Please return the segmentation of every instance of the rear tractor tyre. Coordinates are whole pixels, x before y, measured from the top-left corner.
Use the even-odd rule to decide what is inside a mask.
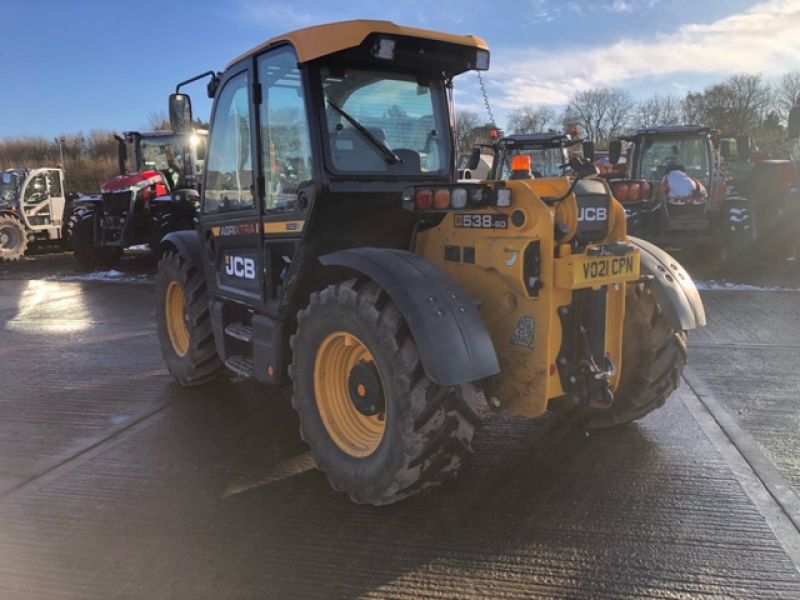
[[[200,268],[173,252],[166,251],[161,259],[155,282],[157,331],[163,357],[170,373],[184,387],[200,385],[216,380],[225,368],[217,355],[211,322],[206,282]]]
[[[96,216],[94,208],[80,208],[75,211],[70,218],[70,242],[74,256],[81,269],[88,271],[100,269],[109,269],[115,266],[120,260],[123,252],[121,248],[96,246],[94,242],[94,224]]]
[[[688,359],[685,331],[672,329],[647,283],[627,285],[625,320],[623,326],[623,356],[621,376],[612,405],[606,409],[557,405],[553,408],[567,420],[579,423],[588,428],[594,429],[607,428],[635,421],[660,408],[680,384],[681,376]]]
[[[309,306],[298,313],[298,330],[292,338],[293,362],[290,369],[294,390],[292,403],[299,416],[301,437],[309,444],[318,468],[324,472],[333,488],[347,494],[355,503],[381,505],[391,503],[438,484],[446,477],[455,475],[471,451],[472,438],[481,421],[483,397],[474,385],[438,386],[424,374],[415,343],[399,310],[381,288],[369,280],[352,279],[311,294]]]
[[[23,223],[17,217],[10,215],[0,215],[0,262],[14,262],[20,260],[24,255],[27,249],[28,243],[27,232]]]

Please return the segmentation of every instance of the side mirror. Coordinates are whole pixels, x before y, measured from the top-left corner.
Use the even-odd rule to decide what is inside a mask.
[[[788,122],[788,134],[790,139],[796,139],[800,138],[800,105],[795,105],[791,110],[789,115]]]
[[[751,157],[751,140],[750,136],[738,136],[737,139],[737,155],[739,160],[749,160]]]
[[[612,164],[618,164],[622,153],[622,144],[621,140],[612,140],[609,145],[609,162]]]
[[[731,145],[730,140],[725,139],[720,141],[720,153],[723,158],[727,160],[731,157]]]
[[[480,163],[481,155],[481,150],[479,147],[475,147],[472,151],[469,158],[467,165],[467,169],[471,171],[477,169]]]
[[[192,116],[191,101],[189,96],[185,94],[174,93],[169,96],[169,115],[170,125],[173,131],[177,133],[185,132],[190,130],[192,126]]]
[[[3,172],[2,177],[2,183],[6,185],[10,185],[12,182],[12,177],[10,172]]]
[[[594,161],[595,147],[594,142],[588,140],[583,142],[582,147],[582,151],[584,158],[590,161]]]

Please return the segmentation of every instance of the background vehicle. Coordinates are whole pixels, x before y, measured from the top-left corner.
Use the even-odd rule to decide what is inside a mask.
[[[58,168],[37,168],[35,169],[10,169],[0,173],[0,261],[17,261],[24,255],[30,242],[67,241],[68,231],[66,225],[71,204],[64,190],[64,172]]]
[[[624,212],[589,162],[573,159],[574,178],[521,179],[507,182],[457,182],[452,131],[452,78],[469,69],[488,69],[489,51],[483,40],[399,26],[383,21],[353,21],[310,28],[275,38],[233,61],[221,75],[212,75],[209,91],[215,98],[198,230],[172,232],[165,237],[156,285],[158,335],[167,368],[182,385],[200,385],[228,372],[276,386],[291,380],[302,436],[333,487],[359,503],[386,504],[423,490],[456,473],[471,449],[472,436],[480,424],[484,393],[499,407],[533,417],[551,408],[591,426],[608,426],[637,419],[661,405],[677,384],[686,358],[685,331],[704,324],[703,308],[690,277],[667,255],[647,242],[626,239]],[[176,92],[169,101],[174,130],[183,131],[191,121],[189,97]]]
[[[750,136],[724,136],[718,142],[724,172],[730,175],[730,184],[737,190],[741,190],[751,201],[758,236],[757,255],[767,258],[782,258],[795,255],[797,250],[797,230],[800,225],[800,180],[795,157],[788,155],[793,152],[783,143],[777,153],[771,152],[772,156],[786,156],[786,158],[768,158],[754,147]]]
[[[121,257],[124,248],[147,243],[156,250],[164,234],[176,229],[191,229],[198,202],[196,186],[198,176],[202,174],[205,152],[206,130],[195,130],[178,134],[171,131],[140,132],[126,132],[123,137],[117,136],[120,150],[120,175],[103,185],[100,195],[82,197],[76,206],[72,220],[72,246],[77,263],[84,269],[113,266]],[[127,172],[128,145],[133,150],[134,172]]]
[[[583,142],[579,139],[566,134],[548,133],[535,133],[533,134],[514,134],[500,138],[494,146],[494,160],[487,179],[494,180],[507,180],[512,178],[514,157],[523,155],[530,157],[530,170],[532,175],[538,178],[555,177],[562,177],[570,172],[569,163],[570,153],[578,152],[577,145],[582,144],[580,149],[587,160],[592,161],[594,150],[592,142]]]
[[[658,127],[639,130],[635,135],[611,141],[610,161],[616,164],[621,152],[621,140],[629,142],[627,179],[612,181],[613,195],[625,205],[629,231],[661,246],[702,249],[713,248],[715,257],[727,262],[735,262],[749,257],[758,237],[756,213],[752,202],[734,187],[721,168],[720,158],[713,141],[714,130],[707,127],[687,125]],[[689,191],[679,193],[670,181],[680,177]]]

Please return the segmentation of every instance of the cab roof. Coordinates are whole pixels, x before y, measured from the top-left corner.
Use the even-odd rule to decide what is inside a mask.
[[[508,146],[529,144],[542,145],[563,146],[576,144],[580,140],[575,140],[565,134],[549,132],[541,132],[543,133],[520,134],[514,134],[502,137],[498,142]]]
[[[351,20],[315,26],[294,31],[271,39],[241,55],[229,63],[227,68],[242,60],[278,44],[287,42],[293,46],[297,54],[299,63],[304,63],[345,50],[359,46],[371,34],[383,34],[419,38],[488,50],[488,45],[482,38],[472,35],[458,35],[398,25],[389,21],[379,20]]]

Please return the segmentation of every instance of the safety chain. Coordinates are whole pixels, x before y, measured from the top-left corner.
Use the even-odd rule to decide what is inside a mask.
[[[481,90],[483,97],[483,101],[490,119],[490,123],[493,129],[498,129],[496,124],[490,104],[484,81],[480,71],[476,71],[479,81]]]

